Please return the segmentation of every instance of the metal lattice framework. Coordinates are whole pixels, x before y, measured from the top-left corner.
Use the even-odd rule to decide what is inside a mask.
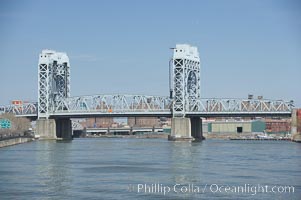
[[[197,110],[192,109],[187,112],[187,114],[195,114],[197,115],[203,113],[208,113],[209,115],[218,114],[230,114],[228,115],[235,114],[242,114],[259,115],[264,113],[268,114],[287,113],[289,114],[292,110],[294,106],[292,101],[275,100],[259,99],[235,99],[218,98],[214,99],[203,99],[197,100]]]
[[[73,121],[72,122],[72,130],[83,130],[84,128],[79,122]]]
[[[50,113],[56,108],[60,106],[61,100],[65,98],[70,96],[70,73],[69,58],[65,53],[57,52],[50,50],[43,50],[39,58],[38,84],[38,107],[39,105],[38,114],[38,118],[48,118]]]
[[[27,103],[19,105],[14,105],[0,106],[0,114],[3,113],[12,113],[16,115],[23,116],[36,116],[37,114],[37,103]]]
[[[167,97],[154,96],[136,95],[93,95],[91,96],[84,96],[72,97],[61,100],[61,106],[56,108],[53,112],[49,113],[49,116],[64,115],[74,116],[100,114],[108,114],[115,115],[124,114],[129,117],[133,114],[138,114],[149,115],[156,114],[159,116],[167,113],[172,114],[172,101]],[[278,115],[285,114],[289,115],[294,107],[293,102],[292,101],[257,99],[230,99],[219,98],[215,99],[196,99],[196,109],[186,110],[186,115],[213,116],[221,114],[234,115],[246,114],[247,115],[256,115],[267,114]],[[37,103],[27,103],[29,104],[2,106],[0,108],[0,112],[12,113],[23,116],[32,116],[37,115]]]
[[[62,113],[71,112],[96,112],[94,111],[106,113],[139,112],[151,112],[170,111],[170,100],[165,97],[156,96],[136,95],[122,95],[116,94],[118,95],[101,95],[85,96],[73,97],[67,98],[62,100],[60,106],[55,109],[54,113],[64,112]]]
[[[188,111],[193,110],[197,110],[198,108],[197,100],[201,98],[200,91],[200,63],[199,54],[196,47],[192,47],[188,45],[185,44],[181,45],[176,45],[176,48],[174,49],[173,62],[173,72],[172,76],[174,96],[173,97],[174,100],[173,105],[173,117],[184,117]]]

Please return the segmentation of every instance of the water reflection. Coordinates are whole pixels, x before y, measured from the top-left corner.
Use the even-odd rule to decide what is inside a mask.
[[[199,174],[198,173],[200,169],[200,154],[198,154],[200,147],[203,144],[200,142],[195,143],[181,142],[174,142],[176,143],[171,143],[170,147],[171,152],[170,159],[171,157],[170,169],[171,167],[171,172],[173,175],[172,182],[175,183],[183,184],[194,183],[199,182],[199,178],[196,178],[195,174]]]
[[[42,192],[48,195],[53,196],[59,194],[64,196],[68,196],[68,191],[71,186],[72,178],[68,164],[70,160],[71,148],[72,143],[70,142],[46,141],[42,141],[37,144],[36,148],[39,149],[36,154],[37,159],[36,159],[39,163],[37,166],[37,174],[40,186],[41,186]]]

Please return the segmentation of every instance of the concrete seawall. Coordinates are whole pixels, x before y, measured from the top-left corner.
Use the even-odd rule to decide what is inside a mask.
[[[0,140],[0,148],[8,146],[10,146],[23,143],[29,142],[34,140],[34,138],[28,137],[17,137],[15,138],[9,138]]]

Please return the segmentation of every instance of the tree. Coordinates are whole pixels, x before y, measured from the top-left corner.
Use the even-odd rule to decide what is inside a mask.
[[[17,117],[13,114],[9,113],[5,113],[1,115],[0,114],[0,118],[2,118],[10,120],[12,124],[12,126],[10,130],[10,132],[15,133],[23,133],[29,129],[30,127],[30,120],[26,118],[21,117]]]

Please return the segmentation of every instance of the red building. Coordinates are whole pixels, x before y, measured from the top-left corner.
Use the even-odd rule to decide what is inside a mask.
[[[291,128],[290,121],[285,119],[278,120],[272,119],[267,119],[265,120],[266,124],[266,132],[269,133],[285,133],[290,132]]]

